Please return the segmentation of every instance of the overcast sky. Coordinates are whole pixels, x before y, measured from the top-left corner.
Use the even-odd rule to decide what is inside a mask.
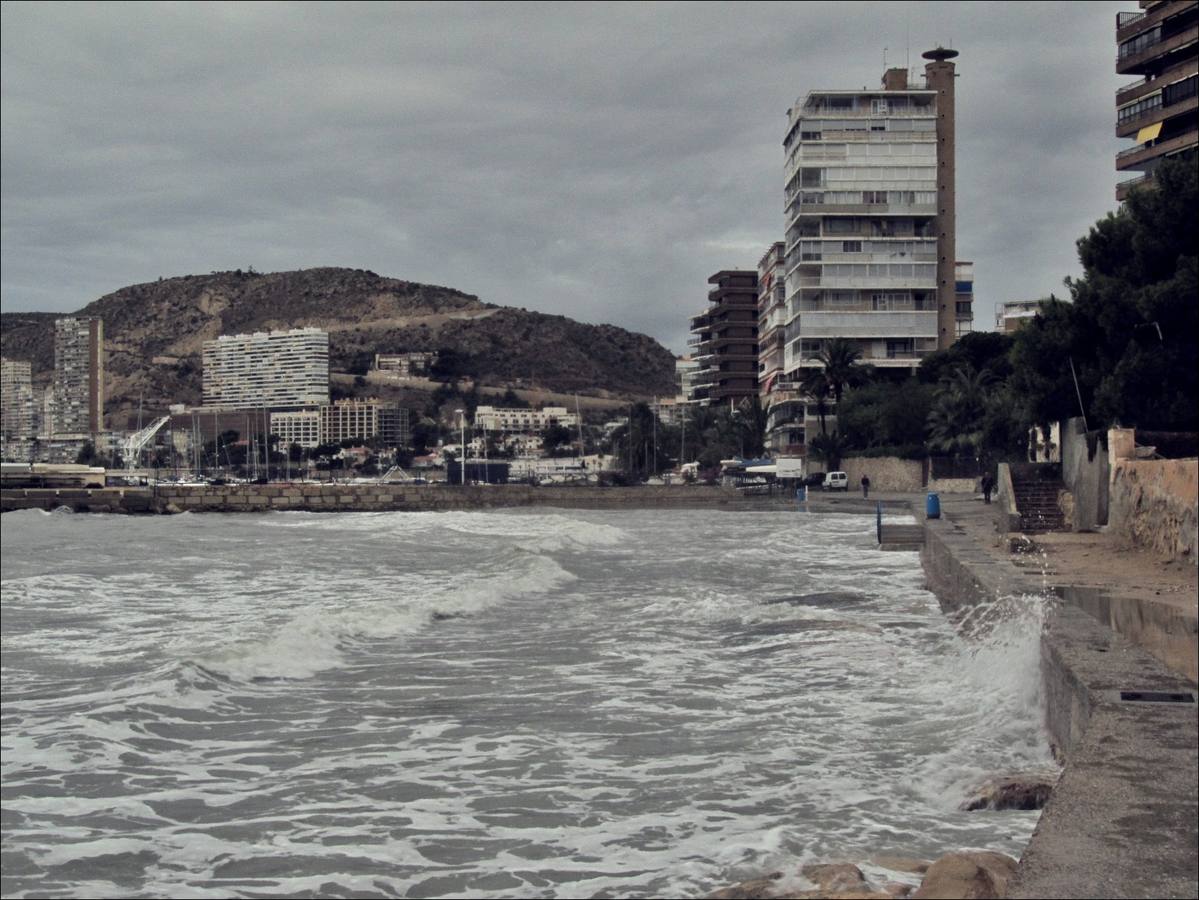
[[[681,352],[689,316],[706,305],[707,275],[722,268],[753,267],[771,242],[782,239],[782,147],[787,107],[810,89],[875,87],[886,63],[922,68],[921,52],[940,43],[958,49],[958,257],[976,261],[976,328],[992,329],[995,302],[1062,293],[1062,278],[1079,272],[1074,244],[1092,222],[1114,208],[1115,90],[1115,13],[1130,3],[503,4],[2,4],[0,304],[4,310],[73,311],[113,289],[155,278],[253,266],[260,271],[343,265],[464,290],[481,299],[645,331]]]

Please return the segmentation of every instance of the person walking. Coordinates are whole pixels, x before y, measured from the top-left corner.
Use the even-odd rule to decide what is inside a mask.
[[[981,483],[981,487],[984,497],[984,504],[991,504],[991,494],[994,488],[994,482],[989,473],[983,476]]]
[[[864,499],[867,498],[870,486],[870,480],[867,475],[863,475],[861,479],[861,486]]]

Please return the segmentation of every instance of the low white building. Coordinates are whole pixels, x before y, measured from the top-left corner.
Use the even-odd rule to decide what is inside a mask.
[[[474,420],[474,428],[507,433],[540,433],[552,425],[570,428],[578,427],[578,419],[576,415],[568,412],[565,407],[544,407],[539,410],[516,408],[504,408],[488,406],[479,406],[476,410]]]

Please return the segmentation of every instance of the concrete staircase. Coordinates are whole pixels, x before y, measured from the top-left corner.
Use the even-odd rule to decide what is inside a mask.
[[[1012,468],[1012,484],[1020,520],[1020,530],[1025,533],[1040,533],[1066,530],[1064,517],[1058,502],[1059,491],[1065,490],[1057,467],[1030,466]]]

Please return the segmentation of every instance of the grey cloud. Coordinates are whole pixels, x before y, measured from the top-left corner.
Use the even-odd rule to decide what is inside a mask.
[[[3,179],[2,308],[71,310],[118,286],[155,277],[252,265],[261,270],[344,264],[478,293],[484,300],[624,325],[683,348],[687,316],[703,306],[711,271],[752,265],[782,230],[782,137],[787,106],[809,89],[877,84],[885,45],[889,64],[902,64],[907,33],[916,69],[922,48],[952,41],[962,53],[959,63],[959,256],[977,263],[980,326],[989,328],[993,301],[1046,294],[1076,269],[1073,240],[1114,205],[1114,13],[1122,4],[619,4],[3,5],[0,151]]]

